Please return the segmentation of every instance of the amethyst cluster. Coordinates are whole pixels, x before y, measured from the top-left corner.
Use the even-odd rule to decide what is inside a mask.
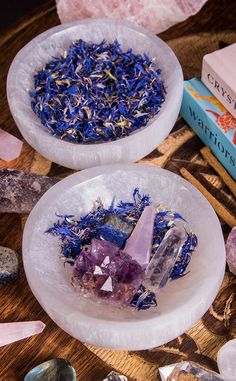
[[[114,200],[107,209],[100,200],[91,212],[78,219],[71,215],[59,216],[59,220],[46,232],[60,237],[62,254],[65,262],[70,264],[73,270],[72,283],[83,295],[98,301],[104,301],[119,307],[131,306],[138,310],[144,310],[157,305],[156,294],[169,280],[173,280],[183,276],[191,259],[191,255],[197,245],[197,237],[190,230],[187,223],[179,214],[172,211],[160,209],[156,212],[149,195],[141,195],[137,187],[133,192],[133,202],[121,202],[115,206]]]
[[[92,239],[91,245],[83,250],[76,259],[73,268],[73,285],[80,289],[85,295],[102,298],[112,303],[113,301],[118,306],[127,306],[141,284],[144,277],[144,270],[136,260],[133,260],[131,256],[119,249],[119,247],[108,241],[96,239]]]

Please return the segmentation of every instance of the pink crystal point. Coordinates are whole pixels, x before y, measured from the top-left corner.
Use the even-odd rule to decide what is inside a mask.
[[[227,239],[226,244],[226,256],[228,265],[231,272],[236,275],[236,226],[234,227],[233,227]]]
[[[0,128],[0,159],[1,159],[5,161],[10,161],[16,159],[20,154],[22,147],[23,143],[17,138],[5,131]]]
[[[44,330],[45,326],[44,322],[38,321],[29,321],[27,322],[22,322],[4,323],[0,323],[0,347],[32,336],[40,333]]]
[[[142,266],[145,267],[149,262],[151,250],[151,247],[153,239],[153,231],[155,215],[155,211],[154,206],[150,205],[145,208],[134,229],[131,235],[127,241],[124,250],[124,252],[128,254]]]

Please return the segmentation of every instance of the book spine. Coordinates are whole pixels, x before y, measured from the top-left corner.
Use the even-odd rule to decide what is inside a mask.
[[[220,76],[218,73],[216,73],[207,61],[207,57],[206,59],[204,56],[203,61],[201,79],[202,81],[205,85],[215,96],[233,116],[236,118],[236,94],[225,82]]]
[[[183,95],[183,100],[181,108],[180,113],[187,123],[199,137],[212,151],[218,159],[234,179],[236,181],[236,149],[230,142],[224,134],[224,132],[220,130],[217,124],[209,116],[209,115],[199,103],[199,101],[190,94],[185,87]]]

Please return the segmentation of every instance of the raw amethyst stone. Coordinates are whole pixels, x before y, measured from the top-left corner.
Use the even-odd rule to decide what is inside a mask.
[[[124,306],[128,304],[142,282],[144,275],[144,271],[140,265],[127,254],[123,252],[117,247],[111,243],[103,240],[93,239],[90,246],[81,252],[78,257],[77,257],[73,267],[73,282],[74,286],[79,288],[85,295],[94,298],[92,299],[102,298],[118,306]]]
[[[44,193],[55,184],[58,180],[50,177],[38,175],[34,173],[27,173],[21,170],[11,169],[7,169],[3,168],[5,169],[0,169],[0,213],[29,213],[34,206]]]

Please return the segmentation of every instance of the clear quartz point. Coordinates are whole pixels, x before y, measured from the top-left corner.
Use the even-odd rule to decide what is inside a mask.
[[[164,237],[160,245],[153,256],[147,267],[145,271],[145,279],[143,283],[144,286],[151,291],[155,292],[159,289],[165,286],[169,279],[170,275],[179,256],[181,252],[183,246],[187,238],[186,224],[182,221],[177,221],[174,227],[169,230]]]
[[[217,373],[198,364],[191,362],[184,361],[179,363],[174,364],[159,368],[160,378],[161,376],[161,381],[176,381],[180,380],[207,381],[224,381],[224,379]],[[188,378],[186,377],[188,374]]]
[[[128,381],[128,379],[124,376],[117,373],[113,371],[110,373],[109,374],[105,380],[102,381]]]

